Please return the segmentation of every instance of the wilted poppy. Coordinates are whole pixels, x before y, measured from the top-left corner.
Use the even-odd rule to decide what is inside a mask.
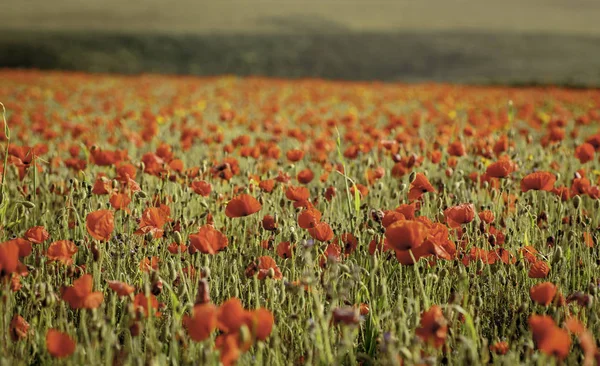
[[[243,194],[234,198],[227,204],[225,213],[227,217],[232,218],[236,218],[248,216],[261,210],[262,206],[253,196],[247,194]]]
[[[72,286],[67,287],[62,289],[62,299],[66,302],[74,309],[79,309],[83,308],[88,309],[93,309],[99,307],[104,298],[102,292],[92,292],[93,284],[93,278],[91,274],[86,274],[74,281]]]

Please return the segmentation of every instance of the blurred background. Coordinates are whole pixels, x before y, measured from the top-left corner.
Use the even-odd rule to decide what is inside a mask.
[[[0,10],[0,67],[50,69],[119,73],[153,73],[215,75],[227,74],[284,77],[318,77],[334,79],[420,82],[425,81],[522,85],[541,84],[557,84],[573,86],[600,86],[600,0],[236,0],[127,0],[10,0]]]

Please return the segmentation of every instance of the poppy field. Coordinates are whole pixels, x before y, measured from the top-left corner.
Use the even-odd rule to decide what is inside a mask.
[[[224,77],[121,76],[0,70],[2,178],[0,199],[0,365],[51,364],[86,365],[274,365],[597,364],[600,360],[600,307],[596,299],[600,284],[600,90],[486,87],[433,84],[396,84]]]

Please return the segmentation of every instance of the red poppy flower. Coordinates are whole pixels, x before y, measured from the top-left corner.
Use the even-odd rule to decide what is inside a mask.
[[[18,314],[15,314],[12,319],[10,325],[10,333],[11,339],[15,342],[21,339],[25,339],[28,335],[30,326],[28,322]]]
[[[436,192],[435,188],[431,184],[427,178],[421,173],[417,173],[413,182],[411,182],[409,191],[408,196],[409,201],[413,201],[417,200],[421,198],[422,194],[429,192]]]
[[[75,350],[76,344],[68,334],[59,331],[55,329],[49,329],[46,334],[46,347],[51,356],[55,358],[64,358],[69,356],[73,354]]]
[[[259,186],[259,188],[263,191],[267,193],[269,193],[273,191],[275,184],[275,180],[271,179],[266,179],[268,180],[264,180],[260,181]]]
[[[265,280],[266,278],[270,278],[278,280],[283,278],[282,274],[274,259],[269,256],[260,256],[257,260],[253,262],[247,267],[245,272],[247,277],[251,277],[258,273],[258,280]]]
[[[66,265],[70,265],[73,264],[73,255],[77,253],[78,249],[73,242],[66,240],[62,240],[51,243],[47,251],[47,257],[52,261],[57,261],[61,262]]]
[[[150,310],[157,310],[154,314],[158,317],[161,314],[157,311],[159,306],[158,301],[155,296],[151,294],[147,297],[142,293],[138,293],[135,297],[133,302],[133,306],[135,310],[140,312],[143,316],[148,317],[150,313]]]
[[[107,282],[109,286],[117,295],[121,297],[128,296],[134,292],[135,288],[131,286],[126,283],[118,281],[107,281]]]
[[[309,229],[313,228],[320,222],[321,216],[321,212],[314,207],[310,207],[305,209],[299,214],[298,219],[298,224],[301,228],[305,229]]]
[[[554,174],[547,172],[534,172],[524,177],[521,181],[521,188],[522,192],[526,192],[530,190],[537,190],[550,191],[553,189],[556,178]]]
[[[287,151],[286,156],[288,160],[292,162],[296,162],[302,159],[304,155],[304,150],[294,149],[292,150]]]
[[[261,210],[262,206],[255,198],[250,195],[246,194],[242,194],[232,199],[227,205],[225,213],[227,217],[232,218],[236,218],[248,216],[257,212]]]
[[[129,212],[128,208],[127,208],[130,203],[131,203],[131,199],[128,194],[122,193],[118,193],[116,194],[112,194],[109,201],[111,205],[112,208],[116,210],[121,210]]]
[[[313,227],[308,229],[309,233],[313,239],[323,242],[329,241],[333,239],[334,235],[333,231],[329,224],[324,222],[319,222]]]
[[[104,298],[102,292],[92,292],[93,284],[93,278],[91,274],[86,274],[74,281],[72,286],[67,287],[62,289],[62,299],[70,305],[74,309],[79,309],[83,308],[88,309],[94,309],[100,306]]]
[[[395,222],[386,228],[385,235],[388,245],[395,250],[407,250],[416,248],[421,245],[427,236],[428,232],[427,227],[422,223],[418,221],[403,220]]]
[[[210,194],[212,190],[210,183],[200,180],[196,180],[191,183],[191,187],[192,189],[195,193],[204,197],[208,197]]]
[[[549,275],[550,268],[547,263],[541,260],[537,260],[537,261],[533,263],[529,270],[528,275],[531,278],[545,278]]]
[[[501,355],[505,355],[509,350],[509,346],[507,342],[503,341],[498,341],[500,342],[496,342],[489,347],[490,351],[496,354]]]
[[[292,253],[295,247],[291,245],[290,242],[282,242],[277,245],[276,252],[279,257],[285,259],[291,258],[292,257]]]
[[[170,221],[169,217],[170,211],[167,206],[162,205],[159,207],[150,207],[145,210],[144,211],[140,220],[139,229],[134,233],[138,234],[142,234],[151,233],[154,238],[160,238],[164,235],[164,230],[163,228],[166,223]]]
[[[447,321],[443,315],[441,307],[433,305],[428,310],[421,314],[421,319],[420,326],[416,331],[416,335],[424,341],[433,345],[434,347],[439,348],[444,344],[447,337],[448,330]]]
[[[491,164],[487,168],[485,174],[490,177],[495,178],[505,178],[509,176],[514,170],[514,163],[508,160],[501,160]]]
[[[468,223],[474,220],[475,216],[475,208],[473,204],[461,204],[461,205],[450,207],[443,211],[447,222],[450,227],[454,228],[458,228],[463,224]]]
[[[492,223],[495,219],[495,216],[493,212],[489,210],[483,210],[485,211],[480,211],[478,214],[480,220],[488,224]]]
[[[114,213],[109,210],[100,210],[89,213],[86,218],[86,228],[88,232],[93,238],[97,240],[106,241],[110,240],[111,235],[114,229]]]
[[[594,146],[589,143],[584,143],[576,148],[575,150],[575,154],[576,158],[580,161],[581,164],[584,164],[594,159],[595,151],[595,150]]]
[[[209,254],[213,255],[222,250],[228,246],[228,240],[226,236],[211,225],[203,225],[196,234],[190,234],[189,238],[190,240],[189,252],[192,254],[198,251],[204,254]]]
[[[567,331],[556,326],[553,319],[549,316],[533,315],[529,319],[529,325],[532,332],[534,341],[537,349],[546,354],[554,356],[562,360],[568,356],[571,343],[571,339]]]
[[[306,187],[300,187],[288,186],[286,189],[285,194],[287,199],[294,201],[304,201],[308,200],[310,196],[309,191]]]
[[[209,338],[212,332],[216,329],[217,323],[217,308],[212,304],[206,303],[204,304],[199,304],[194,306],[191,317],[186,315],[183,317],[183,324],[192,340],[199,342]]]
[[[31,243],[40,244],[46,241],[50,236],[44,226],[35,226],[26,231],[24,238]]]
[[[557,286],[550,282],[544,282],[534,286],[530,288],[530,296],[533,301],[541,305],[547,306],[551,303],[555,296],[557,292]]]

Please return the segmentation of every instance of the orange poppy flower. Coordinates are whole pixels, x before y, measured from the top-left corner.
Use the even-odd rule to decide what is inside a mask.
[[[131,203],[131,199],[128,194],[122,193],[115,193],[117,194],[112,194],[109,201],[111,205],[112,208],[116,210],[123,210],[129,212],[127,208],[130,203]]]
[[[247,267],[245,272],[247,277],[251,277],[258,273],[258,280],[264,280],[270,278],[278,280],[283,278],[282,274],[274,259],[269,256],[260,256],[257,260],[253,262]]]
[[[588,330],[587,330],[581,322],[575,318],[570,317],[566,320],[565,325],[568,331],[576,335],[578,339],[584,354],[584,359],[583,366],[594,366],[594,359],[598,360],[599,355],[595,340],[593,334]]]
[[[282,242],[277,245],[276,252],[279,257],[285,259],[287,259],[292,257],[292,253],[295,247],[295,246],[291,245],[290,242]]]
[[[55,358],[64,358],[69,356],[73,354],[75,350],[76,344],[70,336],[55,329],[49,329],[46,334],[46,347],[51,356]]]
[[[223,366],[230,366],[235,365],[241,354],[239,343],[239,334],[235,333],[231,334],[224,333],[226,334],[220,334],[215,340],[215,347],[219,350],[220,354],[220,360]]]
[[[568,356],[571,343],[571,339],[567,331],[556,326],[553,319],[549,316],[533,315],[529,319],[529,325],[532,332],[534,341],[537,349],[546,354],[554,356],[562,360]]]
[[[114,229],[114,213],[109,210],[100,210],[89,213],[86,218],[86,228],[88,232],[93,238],[97,240],[106,241],[110,240],[111,235]]]
[[[0,243],[0,275],[5,275],[15,273],[17,269],[19,262],[19,246],[13,241],[7,241],[9,242]]]
[[[388,211],[384,211],[384,215],[381,221],[382,226],[385,228],[389,227],[392,224],[398,221],[407,220],[405,216],[401,213],[394,210],[390,210]]]
[[[309,229],[313,228],[320,222],[321,216],[321,212],[313,207],[309,207],[301,212],[298,217],[298,224],[301,228],[305,229]]]
[[[435,188],[431,184],[427,178],[421,173],[417,173],[414,180],[410,185],[408,196],[409,201],[413,201],[417,200],[421,198],[422,194],[429,192],[436,192]]]
[[[31,243],[40,244],[46,241],[50,236],[44,226],[35,226],[26,231],[24,238]]]
[[[357,239],[353,234],[349,233],[345,233],[335,239],[334,243],[338,245],[342,248],[344,254],[347,256],[351,255],[356,249],[358,245],[358,241]]]
[[[475,208],[473,204],[461,204],[461,205],[450,207],[444,210],[444,215],[449,226],[454,228],[458,228],[463,224],[468,223],[474,220],[475,216]]]
[[[262,220],[262,226],[264,230],[268,231],[272,231],[276,230],[277,226],[277,224],[274,217],[271,215],[265,215]]]
[[[548,306],[553,300],[557,292],[557,286],[550,282],[544,282],[534,286],[530,288],[530,296],[533,301],[541,305]]]
[[[213,304],[207,303],[199,304],[194,306],[191,317],[186,315],[183,318],[183,324],[187,331],[191,339],[197,342],[200,342],[210,337],[211,333],[216,329],[217,323],[217,309]]]
[[[490,351],[496,354],[501,355],[505,355],[509,350],[509,346],[507,342],[503,341],[498,341],[500,342],[496,342],[489,347]]]
[[[327,247],[324,252],[321,256],[319,262],[320,267],[325,268],[325,265],[326,267],[328,261],[332,261],[337,262],[340,260],[341,253],[341,249],[337,244],[333,243],[332,243],[327,246]]]
[[[121,297],[128,296],[134,292],[135,288],[131,286],[126,283],[118,281],[107,281],[107,282],[109,286],[117,295]]]
[[[595,151],[594,146],[588,143],[584,143],[576,148],[575,150],[575,154],[576,158],[580,161],[581,164],[584,164],[594,159]]]
[[[150,313],[150,310],[155,310],[157,311],[153,314],[158,317],[161,314],[156,310],[158,310],[159,304],[157,299],[152,293],[147,298],[144,293],[138,293],[134,298],[133,305],[134,309],[144,316],[144,317],[148,317]]]
[[[147,257],[143,259],[140,263],[139,268],[142,272],[146,272],[157,271],[158,269],[158,265],[160,260],[159,258],[155,256],[150,256],[152,257]]]
[[[492,223],[495,219],[495,216],[493,212],[489,210],[483,210],[485,211],[480,211],[478,214],[480,220],[488,224]]]
[[[77,253],[78,249],[72,241],[66,240],[60,240],[50,244],[47,251],[47,257],[52,261],[57,261],[61,262],[66,265],[70,265],[73,264],[73,255]]]
[[[286,155],[287,159],[291,162],[296,162],[300,160],[304,157],[304,151],[299,149],[295,149],[287,151]]]
[[[416,331],[416,335],[424,341],[433,345],[434,347],[439,348],[444,344],[447,337],[448,330],[447,321],[444,316],[441,308],[437,305],[433,305],[428,310],[421,314],[421,319],[420,326]]]
[[[387,240],[387,244],[392,248],[396,250],[407,250],[416,248],[422,244],[428,234],[427,227],[422,223],[418,221],[404,220],[395,222],[386,228],[385,232],[385,236]]]
[[[176,242],[172,242],[167,248],[168,251],[172,254],[184,253],[185,252],[189,249],[188,248],[186,245],[182,244],[177,244]]]
[[[528,275],[531,278],[545,278],[549,275],[550,268],[547,263],[541,260],[538,260],[534,263],[533,263],[529,270]]]
[[[15,314],[12,319],[10,325],[10,333],[11,339],[15,342],[21,339],[25,339],[28,335],[30,326],[28,322],[18,314]]]
[[[223,233],[216,229],[211,225],[205,225],[199,228],[198,233],[192,234],[189,235],[190,242],[189,251],[192,254],[198,251],[204,254],[209,254],[214,255],[228,246],[228,239]]]
[[[159,207],[150,207],[145,210],[144,211],[140,220],[138,230],[134,233],[138,234],[142,234],[151,233],[154,238],[161,238],[164,234],[164,230],[163,228],[166,223],[170,221],[169,217],[170,213],[167,206],[162,205]]]
[[[222,332],[228,333],[237,331],[242,325],[246,324],[250,317],[249,315],[243,307],[241,301],[236,298],[232,298],[221,304],[217,312],[217,326]]]
[[[307,184],[311,182],[314,178],[314,174],[312,170],[308,168],[306,168],[297,173],[297,178],[298,182],[302,184]]]
[[[232,218],[238,218],[248,216],[257,212],[261,210],[263,206],[252,196],[247,194],[243,194],[233,198],[227,205],[225,213],[227,217]]]
[[[79,309],[83,308],[88,309],[94,309],[100,306],[104,298],[102,292],[92,292],[93,284],[93,278],[91,274],[86,274],[73,282],[73,285],[62,289],[62,299],[70,305],[74,309]]]
[[[524,177],[521,181],[521,188],[522,192],[526,192],[530,190],[536,190],[551,191],[553,188],[556,181],[556,177],[554,174],[547,172],[534,172]]]
[[[192,189],[195,193],[204,197],[208,197],[210,194],[212,190],[211,184],[207,182],[202,180],[196,180],[191,183],[191,187]]]
[[[287,199],[294,201],[304,201],[308,200],[310,196],[308,188],[304,187],[300,187],[288,186],[286,189],[285,194]]]
[[[114,191],[112,184],[112,181],[107,178],[104,174],[99,174],[96,178],[92,191],[93,194],[100,195],[106,195]]]
[[[530,246],[525,246],[519,250],[520,254],[531,264],[535,263],[538,260],[537,257],[538,252],[534,247]]]
[[[329,224],[325,222],[319,222],[313,227],[308,229],[309,233],[313,239],[323,242],[329,241],[333,239],[334,235],[333,231]]]
[[[509,176],[514,170],[514,163],[508,160],[501,160],[491,164],[487,168],[485,174],[490,177],[495,178],[505,178]]]

